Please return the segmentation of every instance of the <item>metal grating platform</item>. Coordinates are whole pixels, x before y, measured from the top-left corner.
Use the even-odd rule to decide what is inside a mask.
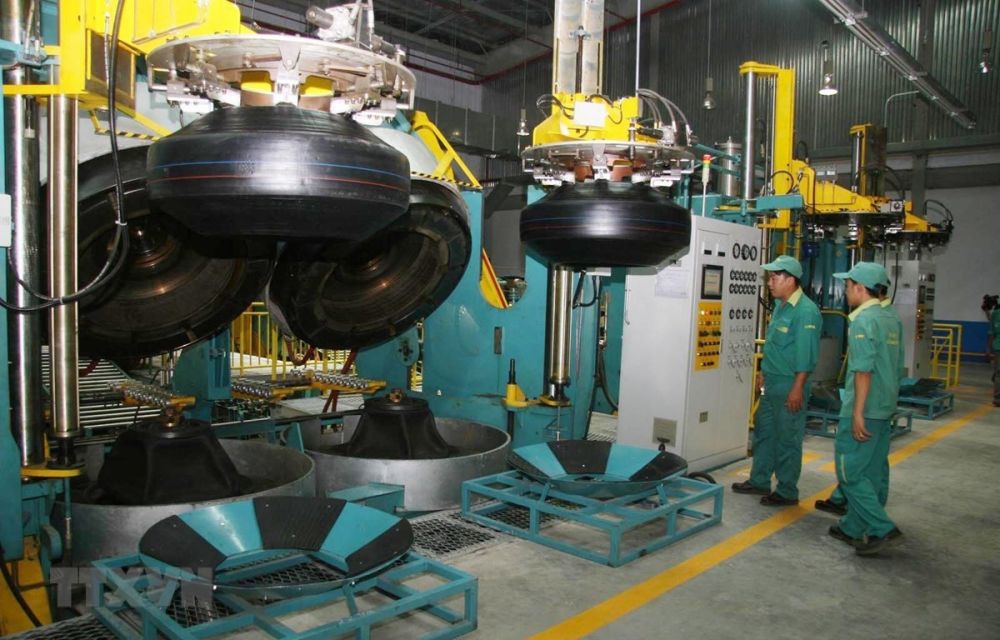
[[[460,512],[446,513],[410,520],[414,533],[414,550],[422,555],[439,560],[462,555],[493,546],[510,539],[483,527],[462,521]]]
[[[4,637],[7,640],[116,640],[116,636],[109,630],[92,614],[52,624],[42,628]]]
[[[341,580],[345,574],[329,566],[316,561],[302,563],[263,575],[256,576],[237,582],[236,585],[242,587],[274,585],[301,585],[316,582],[325,582]]]
[[[232,615],[234,611],[217,600],[213,599],[201,600],[195,600],[194,604],[184,605],[179,590],[174,596],[169,606],[165,609],[165,613],[183,627],[192,627],[224,618]]]

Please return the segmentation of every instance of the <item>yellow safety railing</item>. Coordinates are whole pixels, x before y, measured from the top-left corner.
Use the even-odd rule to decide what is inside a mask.
[[[944,381],[946,389],[959,385],[960,377],[961,349],[963,334],[963,328],[961,324],[941,323],[934,323],[933,328],[931,352],[931,373],[930,378]]]
[[[289,339],[282,336],[263,302],[255,302],[231,324],[231,371],[235,377],[269,374],[271,380],[277,380],[293,369],[306,368],[322,371],[340,371],[349,356],[349,350],[317,349],[298,339]]]

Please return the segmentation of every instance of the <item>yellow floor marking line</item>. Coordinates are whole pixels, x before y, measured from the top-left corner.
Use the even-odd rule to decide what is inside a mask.
[[[816,452],[805,452],[802,457],[802,463],[807,464],[814,461],[822,458],[823,454]]]
[[[796,522],[815,510],[813,505],[816,500],[827,497],[835,485],[831,484],[819,492],[801,500],[799,506],[785,509],[694,556],[574,616],[531,637],[530,640],[569,640],[582,638],[639,608],[745,550],[778,531]],[[992,410],[992,405],[984,405],[944,425],[890,455],[890,464],[895,465]]]

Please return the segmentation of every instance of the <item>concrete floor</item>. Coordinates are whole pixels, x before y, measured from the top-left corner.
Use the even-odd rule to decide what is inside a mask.
[[[778,509],[761,506],[757,497],[733,494],[727,487],[748,477],[749,460],[739,461],[712,473],[725,488],[722,523],[616,569],[508,536],[493,546],[447,559],[446,563],[478,577],[479,628],[465,638],[499,640],[530,637],[558,640],[581,638],[617,640],[674,638],[765,639],[1000,639],[1000,497],[995,486],[1000,454],[1000,411],[990,404],[989,371],[985,365],[963,366],[963,384],[956,389],[956,410],[933,421],[915,420],[912,433],[894,439],[889,512],[905,535],[903,544],[880,557],[858,558],[850,547],[826,535],[834,517],[812,509],[813,500],[826,496],[834,484],[832,439],[806,437],[799,507]],[[419,613],[376,628],[374,637],[392,640],[415,637],[440,627]],[[281,619],[300,631],[348,615],[342,606],[310,610]],[[269,637],[260,632],[242,631],[231,636],[243,640]],[[596,420],[593,429],[604,432],[613,428],[613,419]],[[557,524],[551,530],[571,530],[573,525]],[[363,611],[375,602],[358,601]]]
[[[963,383],[956,391],[956,410],[933,421],[915,420],[913,432],[894,440],[891,449],[905,457],[892,467],[889,512],[906,536],[903,544],[880,557],[863,558],[826,534],[835,517],[811,509],[814,498],[824,497],[834,483],[832,440],[816,437],[806,439],[800,490],[804,500],[799,508],[777,510],[759,505],[756,497],[730,493],[727,485],[747,478],[750,461],[737,462],[715,472],[716,479],[726,486],[723,523],[620,568],[607,567],[520,540],[476,552],[448,562],[479,577],[479,630],[466,637],[498,640],[539,635],[546,638],[664,638],[669,637],[752,638],[1000,638],[1000,498],[995,481],[1000,459],[1000,410],[990,406],[989,372],[983,364],[963,367]],[[746,539],[740,533],[776,515],[775,532],[739,552]],[[690,559],[693,577],[669,589],[680,564]],[[975,410],[981,414],[955,430],[954,423]],[[946,436],[926,444],[936,431],[950,431]],[[588,610],[617,595],[616,599],[595,611]]]

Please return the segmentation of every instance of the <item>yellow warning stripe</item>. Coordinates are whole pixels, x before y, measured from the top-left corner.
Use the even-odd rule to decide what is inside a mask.
[[[566,620],[531,637],[532,640],[568,640],[582,638],[602,628],[738,554],[814,511],[814,501],[826,498],[836,485],[831,484],[819,492],[800,501],[800,506],[784,509],[779,513],[648,579]],[[946,424],[889,456],[890,465],[895,465],[954,432],[993,409],[992,405],[984,405],[959,418]]]

